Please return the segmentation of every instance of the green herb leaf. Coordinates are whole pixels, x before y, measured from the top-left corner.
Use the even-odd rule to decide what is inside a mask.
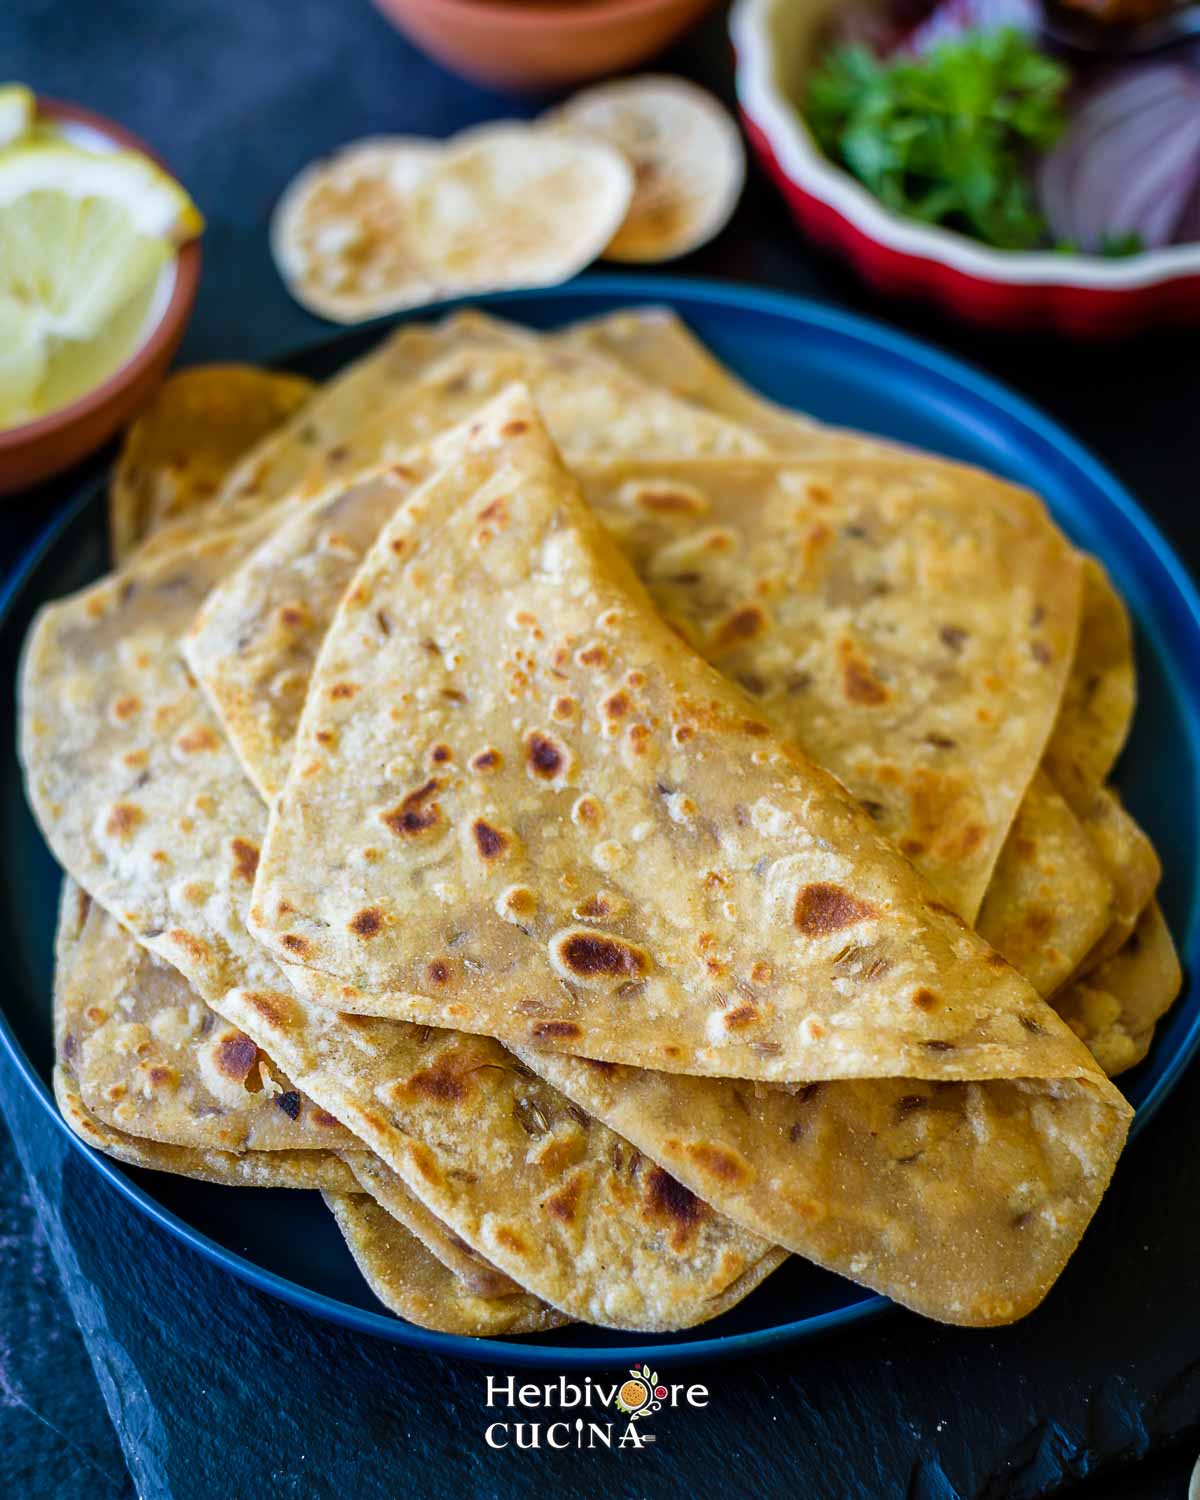
[[[1002,248],[1027,249],[1046,242],[1046,227],[1033,196],[1031,157],[1054,143],[1066,125],[1063,97],[1070,78],[1066,69],[1017,31],[1004,28],[944,43],[925,57],[880,60],[859,44],[832,48],[809,79],[804,105],[807,122],[825,153],[852,172],[891,210],[928,222],[944,224]]]

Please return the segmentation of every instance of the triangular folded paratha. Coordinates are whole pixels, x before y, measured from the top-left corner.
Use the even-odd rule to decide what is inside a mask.
[[[514,396],[508,414],[492,412],[496,457],[483,485],[473,473],[448,473],[418,491],[383,530],[332,624],[312,682],[290,776],[274,810],[257,878],[252,926],[281,960],[371,995],[392,994],[399,1015],[639,1066],[781,1080],[900,1075],[930,1078],[1076,1076],[1093,1071],[1075,1041],[1015,973],[950,913],[839,784],[773,736],[744,695],[691,653],[662,622],[553,452],[531,407]]]
[[[425,449],[408,452],[401,462],[311,502],[281,525],[205,601],[184,647],[251,779],[269,799],[283,784],[314,658],[337,605],[363,555],[382,526],[439,455],[463,445],[465,434],[456,429]],[[1109,924],[1113,902],[1110,882],[1086,834],[1045,777],[1032,781],[996,865],[989,895],[979,919],[980,932],[1046,995],[1070,975]],[[804,695],[782,691],[766,694],[766,677],[788,651],[798,661],[810,647],[800,617],[777,621],[775,630],[740,642],[744,681],[764,691],[763,713],[785,736],[800,737],[821,701],[818,685]],[[729,612],[728,594],[738,599],[755,594],[752,548],[738,547],[724,565],[724,591],[705,591],[699,608],[712,607],[713,619],[692,633],[701,649],[710,646],[718,664],[725,654],[713,629]],[[945,825],[931,851],[912,855],[944,898],[956,895],[959,865],[942,857],[956,842],[954,822],[979,814],[981,798],[964,795],[942,798]],[[963,791],[989,783],[973,759],[941,735],[937,747],[917,740],[917,754],[934,760],[945,783],[961,776]],[[721,485],[725,475],[747,481],[744,469],[683,462],[680,473]],[[1005,585],[1003,579],[977,566],[972,581],[981,599]],[[920,635],[915,639],[890,639],[892,656],[920,662]],[[968,715],[972,686],[964,682],[954,708],[938,704],[938,714]],[[653,594],[670,596],[674,580],[655,576],[652,565],[641,575]],[[754,465],[765,493],[771,493],[772,475],[787,476],[794,468]],[[993,783],[990,812],[999,824],[1011,809]],[[787,590],[799,593],[816,582],[803,571],[787,573]],[[884,786],[899,816],[904,814],[904,782]],[[630,517],[622,504],[611,515],[619,535],[630,536]],[[758,523],[753,505],[739,510],[739,526],[753,530]],[[915,607],[925,607],[920,579],[905,580]],[[633,547],[632,561],[652,564],[654,552]],[[614,470],[584,468],[601,487]],[[983,697],[990,709],[1002,714],[994,689]],[[676,516],[676,528],[697,517]],[[911,781],[916,786],[922,773],[914,766]],[[1056,899],[1069,888],[1071,901]]]
[[[323,423],[319,459],[309,474],[308,490],[404,446],[471,408],[511,374],[529,378],[552,434],[571,456],[638,452],[645,457],[727,450],[739,440],[731,428],[723,438],[705,411],[738,424],[749,442],[806,459],[894,457],[897,451],[875,440],[832,430],[764,401],[730,376],[673,315],[660,308],[599,319],[547,338],[472,312],[455,315],[433,329],[411,329],[391,342],[408,347],[407,358],[376,356],[333,383],[326,398],[339,419]],[[263,558],[211,603],[188,652],[250,775],[268,796],[278,789],[284,759],[277,744],[299,712],[305,638],[319,639],[332,606],[331,592],[357,544],[352,502],[333,505],[351,531],[306,552],[294,538],[263,549]],[[882,804],[900,823],[940,821],[936,846],[914,856],[948,902],[964,913],[975,903],[1004,827],[1012,816],[1028,754],[1016,757],[1002,782],[989,777],[987,759],[947,750],[943,736],[936,767],[915,766],[901,788],[885,787]],[[1061,817],[1043,827],[1043,799],[1022,811],[1022,848],[1051,845],[1060,883],[1075,890],[1071,919],[1045,931],[1046,909],[1036,886],[1042,854],[1008,859],[998,881],[1004,905],[991,902],[992,933],[1004,953],[1046,993],[1082,959],[1102,893],[1096,858],[1080,857],[1081,839],[1064,842]],[[333,396],[343,382],[376,392],[381,409],[358,428],[351,424],[363,405]],[[739,548],[721,561],[727,585],[751,589],[753,560]],[[770,660],[789,639],[785,628],[775,641],[743,640],[746,680],[760,654]],[[768,715],[785,734],[797,733],[795,704],[767,705]],[[1002,574],[975,566],[982,613]],[[922,455],[920,465],[953,486],[961,473],[956,467]],[[979,807],[970,790],[988,787],[988,835],[979,841]],[[972,787],[955,787],[959,762],[979,765]],[[295,595],[278,614],[266,604],[290,587]],[[787,585],[802,592],[811,580],[792,574]],[[871,732],[879,739],[889,726],[878,713]],[[271,677],[252,681],[259,668],[270,671],[272,649],[277,660]],[[1006,488],[974,473],[975,488]],[[754,510],[739,516],[748,520],[751,542],[756,528]],[[295,434],[275,440],[283,449],[299,441]],[[912,850],[924,840],[912,830],[906,835]],[[404,453],[407,468],[421,468],[413,453]],[[917,642],[906,638],[894,644],[911,651]],[[1031,714],[1027,726],[1035,735],[1041,726]],[[307,571],[288,566],[302,555]],[[664,386],[686,399],[672,402]],[[908,794],[913,808],[896,807]],[[1063,863],[1072,851],[1079,866]]]
[[[281,426],[309,400],[315,389],[312,382],[299,376],[269,371],[247,365],[213,365],[192,366],[170,376],[127,430],[112,478],[109,496],[109,531],[114,562],[123,563],[149,536],[180,521],[197,519],[214,501],[229,472],[245,453]]]

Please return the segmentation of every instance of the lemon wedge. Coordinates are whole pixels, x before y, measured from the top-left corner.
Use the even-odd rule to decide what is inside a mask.
[[[150,292],[179,244],[201,232],[203,221],[183,189],[156,165],[134,151],[94,152],[67,143],[35,140],[0,148],[0,389],[0,427],[50,409],[81,382],[69,378],[74,363],[93,385],[110,373],[135,346],[141,327],[129,310],[150,307]],[[51,392],[39,389],[48,371],[58,372]]]
[[[36,101],[32,90],[21,84],[0,85],[0,147],[5,147],[18,140],[29,132],[33,124],[36,110]]]
[[[36,417],[36,395],[46,372],[46,350],[35,320],[14,305],[0,302],[0,429]]]

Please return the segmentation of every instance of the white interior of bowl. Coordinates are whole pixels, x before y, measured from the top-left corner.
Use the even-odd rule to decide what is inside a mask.
[[[904,253],[936,261],[980,279],[1018,284],[1054,284],[1114,290],[1140,287],[1200,272],[1200,243],[1185,244],[1118,259],[1043,251],[1023,252],[996,250],[951,231],[893,215],[858,181],[831,162],[819,149],[792,101],[799,99],[821,27],[838,0],[737,0],[729,24],[737,58],[736,82],[738,99],[747,116],[765,133],[783,172],[801,188],[832,207],[868,237]]]

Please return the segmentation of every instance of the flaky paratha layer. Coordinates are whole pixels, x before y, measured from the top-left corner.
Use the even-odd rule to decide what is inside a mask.
[[[926,1316],[961,1324],[1005,1323],[1031,1310],[1052,1286],[1106,1188],[1131,1115],[1109,1091],[1080,1080],[932,1084],[910,1079],[836,1081],[790,1089],[732,1080],[688,1078],[527,1050],[523,1059],[576,1103],[623,1134],[695,1192],[733,1218],[811,1260],[889,1295]]]
[[[82,1101],[70,1071],[60,1065],[54,1069],[53,1087],[60,1112],[71,1131],[88,1145],[125,1164],[170,1173],[226,1186],[299,1189],[354,1192],[358,1185],[346,1166],[334,1153],[318,1150],[255,1152],[240,1153],[167,1144],[116,1130],[93,1114]]]
[[[1158,901],[1151,900],[1123,945],[1112,955],[1066,989],[1056,1000],[1056,1007],[1110,1076],[1121,1073],[1142,1060],[1148,1050],[1155,1026],[1176,999],[1182,986],[1182,970]]]
[[[665,1330],[695,1325],[730,1307],[780,1263],[785,1252],[721,1216],[660,1169],[643,1162],[632,1146],[572,1105],[491,1039],[356,1017],[338,1017],[281,992],[234,991],[216,1004],[221,1014],[273,1051],[303,1086],[372,1148],[433,1212],[509,1276],[570,1316],[612,1327]]]
[[[522,1292],[494,1298],[480,1297],[435,1258],[407,1228],[367,1195],[326,1192],[324,1198],[354,1259],[372,1292],[387,1308],[405,1320],[436,1331],[472,1337],[517,1336],[547,1331],[564,1325],[565,1318]]]
[[[178,971],[143,948],[68,877],[64,881],[57,946],[54,1005],[56,1054],[73,1078],[83,1104],[98,1120],[123,1133],[173,1146],[232,1152],[336,1150],[351,1152],[360,1145],[331,1115],[312,1104],[245,1034],[219,1020]]]

